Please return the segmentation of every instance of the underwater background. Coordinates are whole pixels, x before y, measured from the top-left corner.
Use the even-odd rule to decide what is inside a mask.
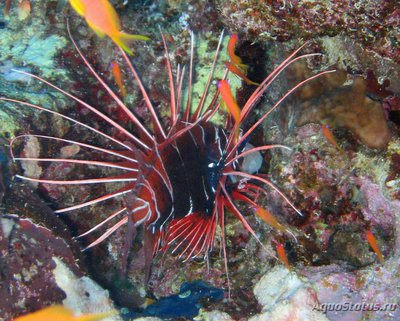
[[[164,125],[169,121],[170,91],[166,57],[161,34],[165,37],[174,74],[190,63],[191,30],[195,38],[193,105],[201,100],[222,30],[222,45],[212,80],[223,79],[230,56],[227,49],[233,34],[238,35],[235,52],[246,66],[248,79],[259,84],[290,54],[304,44],[303,53],[321,55],[299,60],[287,67],[268,88],[242,127],[246,131],[289,90],[308,77],[325,70],[337,70],[308,82],[293,93],[252,133],[248,143],[254,146],[281,144],[290,147],[291,151],[280,149],[265,151],[244,159],[239,165],[243,171],[263,173],[303,214],[299,216],[276,190],[267,188],[268,194],[254,196],[282,223],[273,225],[255,214],[254,209],[244,203],[238,206],[259,240],[228,210],[225,229],[229,283],[220,238],[206,261],[201,257],[184,262],[169,252],[154,257],[148,283],[142,230],[130,244],[130,255],[125,259],[126,228],[122,228],[93,248],[82,252],[97,236],[75,239],[116,211],[120,200],[114,200],[67,213],[54,214],[57,209],[84,202],[117,189],[118,185],[53,185],[27,181],[15,176],[61,180],[69,175],[82,178],[95,174],[76,164],[14,161],[9,148],[16,136],[27,135],[15,142],[15,152],[21,157],[53,157],[72,158],[81,151],[78,145],[44,141],[28,134],[53,136],[93,144],[100,142],[98,137],[55,114],[44,113],[8,100],[0,100],[0,320],[5,321],[60,303],[78,314],[94,313],[116,309],[119,314],[104,320],[251,320],[400,320],[400,249],[400,4],[396,0],[332,1],[223,1],[124,1],[113,0],[124,32],[150,37],[148,41],[133,41],[130,46],[133,52],[130,57]],[[28,102],[88,123],[93,127],[120,138],[120,133],[72,99],[21,71],[37,75],[105,112],[128,130],[135,130],[115,101],[90,73],[73,46],[67,30],[69,24],[72,36],[85,57],[115,92],[123,93],[113,71],[113,62],[121,65],[125,94],[123,100],[146,125],[151,127],[145,102],[136,82],[126,69],[120,51],[109,37],[100,38],[65,0],[5,0],[0,2],[0,97]],[[231,72],[229,83],[239,106],[243,107],[258,86]],[[212,118],[216,126],[226,126],[226,113],[223,109]],[[212,82],[211,91],[218,92],[217,85]],[[111,174],[110,169],[101,169],[102,174]],[[278,245],[283,245],[283,257]]]

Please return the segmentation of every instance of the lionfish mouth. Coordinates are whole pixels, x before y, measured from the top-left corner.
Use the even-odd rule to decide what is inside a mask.
[[[97,231],[117,218],[117,222],[112,225],[86,248],[92,247],[103,241],[124,225],[143,226],[147,235],[146,240],[153,256],[160,252],[171,251],[186,261],[202,254],[207,260],[214,243],[218,225],[221,232],[220,244],[223,250],[226,272],[228,277],[228,269],[225,245],[225,213],[227,208],[263,246],[237,205],[241,202],[255,209],[255,213],[279,230],[282,226],[264,213],[255,195],[267,195],[266,187],[274,189],[300,216],[302,214],[283,193],[261,174],[250,174],[238,169],[237,162],[250,154],[277,148],[291,149],[282,145],[264,145],[245,150],[241,148],[257,127],[296,89],[315,78],[335,70],[324,71],[302,81],[289,90],[241,136],[237,136],[240,126],[248,117],[263,94],[280,74],[297,60],[318,55],[310,54],[298,55],[303,45],[277,66],[257,87],[241,109],[236,122],[229,121],[227,129],[214,125],[210,119],[221,109],[220,91],[212,85],[213,75],[223,38],[221,34],[203,93],[196,108],[191,113],[193,72],[194,35],[191,33],[191,48],[188,85],[184,86],[185,71],[179,70],[175,74],[168,54],[168,49],[164,36],[162,36],[167,64],[170,93],[169,123],[167,129],[163,126],[150,98],[132,63],[123,50],[120,50],[123,60],[136,82],[142,95],[151,119],[152,131],[140,121],[135,113],[135,107],[129,108],[96,71],[78,47],[68,27],[68,32],[72,42],[80,57],[90,72],[115,102],[119,110],[124,113],[136,130],[134,134],[105,113],[81,99],[39,76],[23,71],[16,71],[36,79],[68,97],[113,127],[123,139],[119,139],[76,119],[42,106],[19,100],[1,97],[2,101],[14,103],[57,116],[101,137],[119,148],[112,149],[77,140],[34,134],[23,134],[14,138],[9,145],[13,161],[62,163],[118,169],[124,174],[106,177],[64,180],[38,178],[16,175],[21,179],[42,184],[71,185],[121,183],[123,187],[117,190],[82,203],[56,210],[56,214],[78,210],[112,199],[122,199],[121,206],[103,221],[79,236],[84,237]],[[96,160],[76,158],[28,157],[14,154],[14,143],[29,137],[76,145],[92,153],[112,157],[113,161]],[[182,101],[184,87],[188,90],[186,103]],[[228,176],[240,178],[236,183],[228,180]],[[207,95],[212,96],[211,103],[206,105]]]

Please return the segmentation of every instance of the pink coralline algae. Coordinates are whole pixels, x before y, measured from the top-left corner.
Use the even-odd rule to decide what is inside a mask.
[[[2,320],[8,321],[17,316],[52,304],[59,303],[66,297],[64,292],[56,283],[53,271],[56,266],[53,257],[61,258],[68,267],[78,275],[83,275],[76,264],[73,254],[66,242],[62,239],[54,236],[50,230],[35,224],[30,219],[23,219],[13,215],[1,215],[0,220],[0,264],[1,268],[0,281],[0,308]]]
[[[284,187],[286,192],[292,199],[296,199],[303,213],[304,217],[295,217],[289,214],[284,214],[287,220],[291,225],[293,230],[297,229],[301,246],[295,246],[298,259],[308,265],[325,265],[340,262],[345,265],[360,268],[376,261],[376,255],[369,247],[365,234],[370,229],[377,239],[384,257],[390,256],[394,247],[395,215],[399,210],[396,200],[389,202],[377,180],[382,181],[387,174],[379,174],[377,168],[367,167],[379,160],[372,159],[360,152],[354,153],[340,141],[346,153],[342,154],[323,136],[320,125],[308,124],[298,129],[294,141],[292,136],[287,138],[287,145],[298,147],[292,156],[292,162],[283,166],[272,159],[273,172],[279,179],[279,185]]]
[[[362,210],[364,216],[366,220],[370,221],[372,225],[378,225],[385,229],[389,229],[394,225],[395,219],[395,212],[400,209],[400,202],[396,202],[399,204],[389,202],[383,195],[380,186],[371,182],[370,180],[366,179],[359,179],[360,192],[362,193],[365,200],[364,206]]]
[[[232,30],[241,31],[265,40],[269,39],[283,41],[293,38],[311,39],[320,36],[335,36],[342,32],[346,32],[358,41],[380,53],[384,57],[388,57],[400,63],[400,53],[398,28],[400,24],[400,6],[394,1],[312,1],[308,0],[264,1],[234,1],[218,0],[217,3],[226,24],[230,26]]]
[[[297,277],[303,284],[290,287],[295,293],[287,297],[281,294],[284,290],[289,293],[284,286],[274,287],[277,278],[272,274],[279,266],[268,271],[255,288],[255,294],[259,302],[263,307],[263,314],[253,317],[251,321],[272,320],[301,320],[305,319],[337,321],[377,320],[399,320],[399,289],[392,284],[399,284],[399,237],[396,232],[399,228],[400,201],[398,196],[387,183],[396,181],[399,172],[392,159],[398,159],[398,139],[392,139],[385,154],[377,153],[372,154],[365,148],[356,148],[347,141],[349,133],[336,134],[340,145],[344,150],[343,154],[331,144],[322,133],[320,124],[308,124],[293,130],[293,134],[286,137],[285,143],[295,148],[288,164],[280,154],[279,160],[272,159],[272,174],[284,188],[285,192],[298,201],[305,217],[296,219],[284,213],[299,241],[298,245],[293,244],[298,259],[291,260],[298,275],[288,277],[286,282],[292,282]],[[384,258],[380,263],[377,256],[368,244],[366,237],[367,229],[373,232]],[[265,305],[265,301],[271,302],[265,293],[273,293],[278,302],[272,306]],[[300,313],[318,313],[312,317],[305,317]],[[262,285],[262,296],[258,295],[256,289]],[[298,307],[299,300],[305,303]],[[283,284],[284,276],[278,280]]]
[[[392,263],[388,263],[386,267],[380,267],[371,270],[365,269],[358,271],[350,272],[338,271],[324,275],[324,269],[327,271],[327,266],[321,270],[312,270],[308,271],[309,279],[312,283],[318,299],[319,303],[317,307],[326,313],[327,318],[331,321],[338,321],[345,320],[349,321],[368,320],[398,320],[399,315],[397,291],[390,284],[398,283],[396,277],[392,273],[396,273],[396,269]],[[383,309],[373,311],[374,307]]]
[[[374,76],[380,85],[384,85],[389,95],[381,96],[379,100],[385,100],[393,97],[398,98],[400,93],[400,4],[395,1],[349,1],[313,1],[309,0],[263,1],[236,1],[218,0],[216,5],[220,12],[222,21],[233,31],[239,33],[240,37],[255,42],[270,40],[283,42],[285,46],[293,47],[295,43],[303,43],[307,40],[318,42],[329,65],[336,64],[352,75],[362,75],[367,79],[367,73]],[[368,92],[374,96],[377,92]]]

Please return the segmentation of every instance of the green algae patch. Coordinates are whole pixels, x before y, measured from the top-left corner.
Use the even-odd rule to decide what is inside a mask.
[[[47,77],[55,72],[60,72],[60,70],[55,68],[54,57],[58,51],[66,46],[66,39],[57,35],[52,35],[46,38],[41,38],[40,36],[36,36],[32,38],[28,41],[27,45],[21,56],[23,60],[30,64],[37,66],[40,70],[42,76]]]
[[[0,136],[7,137],[14,137],[24,128],[30,129],[31,126],[35,126],[39,128],[44,128],[48,125],[55,132],[62,135],[63,131],[69,126],[69,122],[63,121],[61,127],[59,117],[53,116],[43,111],[39,111],[30,107],[17,103],[5,101],[0,101]],[[64,113],[68,106],[68,101],[62,94],[54,92],[41,93],[22,91],[25,89],[18,90],[14,84],[8,84],[8,91],[3,92],[3,90],[0,91],[0,97],[4,97],[21,100],[36,105],[41,106],[47,109]],[[3,83],[0,77],[0,88]],[[50,123],[45,122],[50,120]],[[49,118],[42,118],[44,117],[51,117]]]
[[[195,47],[196,50],[195,57],[198,61],[195,65],[194,76],[195,74],[195,79],[192,90],[192,95],[191,112],[194,113],[199,103],[204,91],[208,79],[212,64],[215,55],[216,45],[218,41],[215,37],[214,33],[208,32],[204,37],[200,36],[197,37]],[[227,34],[223,40],[213,74],[212,81],[210,85],[210,89],[204,104],[205,108],[210,104],[217,89],[215,81],[223,78],[226,69],[223,61],[229,61],[230,59],[226,49],[229,38]],[[232,92],[235,93],[237,89],[241,88],[241,79],[229,73],[228,79]],[[225,117],[220,113],[216,113],[212,119],[212,122],[217,125],[223,125]]]
[[[19,130],[20,128],[17,121],[5,110],[1,108],[0,109],[0,136],[4,137],[9,136],[13,137],[15,136],[15,132]]]
[[[27,64],[30,64],[35,66],[40,70],[39,74],[43,77],[48,77],[56,75],[64,75],[65,71],[56,68],[54,60],[54,56],[56,55],[59,50],[66,46],[66,39],[57,35],[52,35],[46,38],[42,38],[39,34],[29,39],[26,43],[22,43],[15,47],[11,49],[11,52],[14,57],[18,57]]]
[[[36,67],[40,76],[47,78],[51,77],[53,78],[66,75],[65,70],[58,68],[54,58],[59,51],[67,45],[67,40],[63,37],[59,35],[52,35],[48,36],[48,34],[43,27],[36,24],[27,25],[22,29],[10,21],[9,28],[3,29],[0,35],[0,64],[4,65],[7,61],[11,61],[16,67],[17,70],[19,66],[30,67]]]

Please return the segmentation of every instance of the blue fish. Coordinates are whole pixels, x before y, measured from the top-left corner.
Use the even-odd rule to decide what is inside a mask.
[[[122,318],[127,321],[132,318],[152,316],[160,318],[164,320],[168,320],[176,318],[186,318],[191,319],[198,315],[200,307],[202,307],[201,302],[204,299],[208,299],[211,301],[215,301],[222,300],[224,296],[224,291],[220,289],[211,286],[201,280],[188,283],[186,282],[181,285],[179,294],[177,294],[162,298],[149,306],[141,312],[130,311],[121,313]]]

